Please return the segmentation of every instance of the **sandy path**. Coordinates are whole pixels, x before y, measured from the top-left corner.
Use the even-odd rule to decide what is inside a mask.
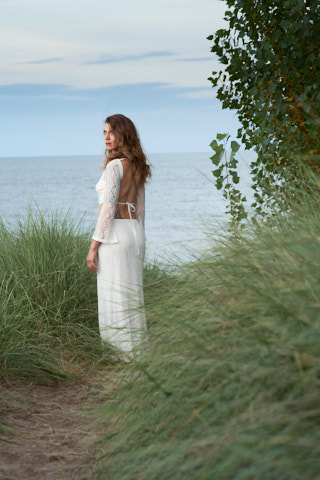
[[[0,442],[0,478],[7,480],[63,480],[78,479],[82,474],[84,479],[90,479],[90,466],[87,459],[95,453],[95,448],[91,444],[99,435],[98,427],[91,424],[94,419],[94,412],[84,418],[83,413],[99,405],[107,399],[108,389],[112,388],[112,382],[102,382],[101,378],[106,379],[112,377],[112,370],[106,370],[84,378],[76,382],[65,382],[55,386],[45,386],[15,382],[0,387],[0,393],[2,400],[1,421],[15,432],[15,436],[0,433],[0,437],[16,443]]]

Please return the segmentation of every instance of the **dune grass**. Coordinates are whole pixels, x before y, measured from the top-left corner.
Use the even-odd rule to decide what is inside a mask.
[[[100,360],[103,354],[105,358],[113,359],[111,350],[102,349],[98,330],[97,315],[96,278],[86,267],[85,261],[90,240],[88,234],[83,232],[81,222],[77,222],[68,215],[64,217],[54,213],[49,215],[36,210],[30,211],[27,219],[20,220],[9,228],[2,222],[0,228],[0,373],[1,379],[19,378],[32,378],[39,382],[57,381],[74,374],[83,361],[86,369]]]
[[[292,206],[289,216],[278,216],[270,221],[250,224],[240,240],[223,232],[210,251],[191,264],[180,267],[174,273],[156,268],[148,276],[145,286],[149,347],[131,364],[127,365],[125,375],[99,412],[101,420],[106,426],[106,433],[100,440],[101,455],[96,460],[95,478],[119,480],[182,480],[263,479],[314,480],[320,470],[320,321],[320,194],[314,194],[312,201],[307,196]]]
[[[116,385],[100,409],[100,421],[107,426],[99,444],[100,457],[92,460],[96,479],[218,479],[289,479],[315,479],[320,468],[319,392],[320,374],[320,195],[316,194],[293,205],[290,215],[276,217],[270,222],[249,224],[241,239],[222,232],[218,240],[214,231],[212,248],[192,263],[174,268],[153,264],[145,264],[145,299],[148,327],[148,347],[130,364],[116,366],[116,353],[109,347],[102,350],[97,321],[96,277],[85,267],[85,260],[90,239],[79,223],[67,217],[34,212],[11,228],[0,225],[0,357],[1,379],[24,378],[43,383],[74,377],[81,368],[88,370],[99,362],[114,363]]]

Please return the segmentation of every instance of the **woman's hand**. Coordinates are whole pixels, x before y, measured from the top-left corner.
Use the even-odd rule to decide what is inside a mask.
[[[100,244],[101,243],[94,240],[92,240],[92,243],[88,253],[87,260],[87,265],[90,270],[94,273],[98,273],[97,272],[98,269],[96,264],[95,261],[98,255],[98,249]]]

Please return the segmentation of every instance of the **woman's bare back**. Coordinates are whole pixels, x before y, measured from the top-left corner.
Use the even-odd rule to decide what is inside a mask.
[[[130,219],[127,203],[135,203],[138,189],[141,179],[141,175],[140,173],[133,163],[126,159],[121,160],[123,171],[123,176],[120,185],[120,189],[118,202],[115,214],[115,218],[120,219]],[[131,218],[135,219],[136,217],[135,212],[131,210]]]

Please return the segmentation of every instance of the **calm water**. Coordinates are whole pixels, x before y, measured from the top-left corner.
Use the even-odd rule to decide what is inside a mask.
[[[149,155],[149,160],[152,164],[153,177],[146,187],[146,221],[147,257],[164,259],[173,254],[185,259],[191,254],[186,252],[185,246],[193,252],[197,252],[205,247],[207,242],[203,226],[203,220],[209,224],[215,224],[225,218],[225,206],[221,192],[216,191],[213,183],[214,179],[211,172],[213,166],[209,158],[211,153],[182,153],[180,154],[157,154]],[[42,211],[58,210],[64,213],[69,210],[74,216],[83,216],[86,228],[93,231],[96,221],[98,203],[95,186],[100,176],[103,157],[95,156],[80,156],[78,157],[0,158],[0,216],[7,222],[11,223],[17,215],[25,215],[28,207],[36,202]],[[247,152],[237,155],[241,161],[242,191],[249,192],[249,178],[247,166],[255,155]]]

